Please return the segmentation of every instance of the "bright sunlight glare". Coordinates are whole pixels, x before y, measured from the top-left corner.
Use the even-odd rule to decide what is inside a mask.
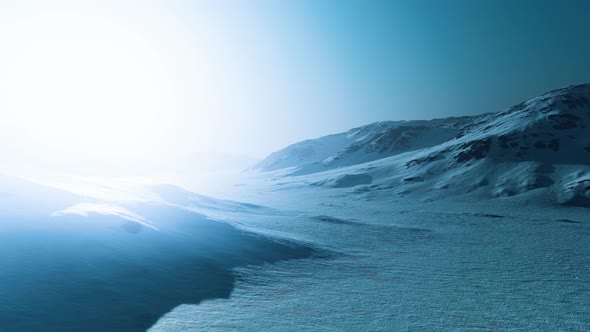
[[[175,117],[170,114],[183,107],[190,107],[184,99],[183,80],[178,75],[176,60],[165,48],[139,32],[102,16],[63,12],[44,12],[13,22],[2,34],[2,53],[0,57],[0,88],[3,93],[0,104],[3,114],[2,135],[2,153],[46,164],[67,164],[76,167],[103,167],[105,161],[122,165],[148,161],[153,155],[166,156],[169,150],[167,138],[173,134]]]

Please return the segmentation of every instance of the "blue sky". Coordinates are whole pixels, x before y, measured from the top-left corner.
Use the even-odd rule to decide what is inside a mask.
[[[590,2],[584,1],[354,1],[255,1],[235,7],[232,1],[212,6],[222,32],[221,40],[228,38],[232,55],[226,54],[228,65],[241,68],[226,74],[228,82],[243,82],[236,87],[248,96],[235,105],[227,105],[266,127],[266,132],[277,136],[276,148],[288,142],[341,130],[378,120],[423,119],[498,111],[543,92],[565,85],[588,82],[590,73],[590,43],[584,42],[590,31]],[[180,10],[190,17],[192,11],[180,6]],[[229,83],[227,97],[233,96]],[[220,50],[212,47],[213,54]]]
[[[590,32],[590,1],[459,0],[333,1],[323,0],[177,1],[67,1],[1,1],[0,6],[1,71],[0,86],[6,94],[0,105],[5,112],[0,148],[6,157],[9,153],[26,154],[37,158],[63,160],[72,155],[93,165],[110,158],[133,165],[184,160],[193,152],[211,152],[262,157],[291,143],[382,120],[424,119],[498,111],[531,97],[562,86],[590,81],[590,44],[586,40]]]

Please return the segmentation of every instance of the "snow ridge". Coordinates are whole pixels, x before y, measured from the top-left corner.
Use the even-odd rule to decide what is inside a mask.
[[[514,196],[546,187],[558,203],[566,205],[590,206],[590,89],[590,84],[581,84],[554,90],[498,113],[490,113],[477,116],[418,121],[379,122],[338,134],[296,144],[274,153],[257,166],[262,172],[288,167],[278,162],[268,167],[271,160],[289,160],[287,176],[314,175],[303,180],[315,185],[333,188],[354,187],[357,192],[371,192],[393,190],[400,194],[416,192],[433,194],[439,192],[462,194],[476,192],[497,197]],[[309,148],[308,157],[298,160],[291,153],[303,143]],[[323,144],[334,137],[339,137],[339,144],[317,153],[315,145]]]

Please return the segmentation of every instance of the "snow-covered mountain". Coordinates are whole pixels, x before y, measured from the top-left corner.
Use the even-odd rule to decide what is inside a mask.
[[[273,153],[256,165],[254,169],[262,171],[271,171],[291,167],[296,167],[290,175],[303,175],[375,160],[402,153],[436,145],[448,140],[458,134],[465,123],[469,121],[470,117],[439,119],[427,121],[393,121],[379,122],[352,129],[346,132],[304,141],[291,145],[279,151]]]
[[[560,204],[590,206],[590,83],[554,90],[500,112],[468,117],[442,119],[427,121],[383,122],[354,129],[344,133],[295,144],[272,154],[258,165],[259,170],[268,171],[289,167],[287,175],[310,175],[305,180],[314,185],[333,187],[356,187],[357,192],[392,190],[401,193],[420,192],[435,196],[434,192],[455,193],[477,192],[489,194],[495,197],[512,196],[541,188],[548,188]]]

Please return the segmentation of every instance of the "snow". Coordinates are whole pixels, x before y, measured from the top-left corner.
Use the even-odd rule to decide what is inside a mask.
[[[385,195],[393,193],[422,193],[428,200],[478,191],[484,198],[513,196],[544,188],[554,203],[587,206],[590,193],[585,176],[590,170],[590,85],[578,85],[556,90],[498,113],[485,114],[480,116],[394,123],[378,123],[363,127],[363,137],[370,137],[343,150],[320,162],[308,163],[304,161],[283,171],[291,177],[292,183],[334,188],[345,187],[356,187],[356,191],[376,195]],[[285,178],[284,174],[263,170],[271,175]],[[273,154],[288,154],[290,150],[286,149]]]
[[[329,249],[328,257],[281,262],[265,267],[243,267],[236,270],[240,278],[230,298],[210,300],[198,305],[183,304],[160,319],[149,331],[202,331],[249,330],[281,331],[302,330],[327,331],[469,330],[586,331],[590,329],[590,254],[590,221],[588,212],[590,193],[590,84],[556,90],[501,112],[451,121],[443,119],[430,122],[425,130],[435,132],[434,139],[411,140],[424,122],[377,123],[341,134],[350,142],[327,158],[314,160],[290,158],[290,148],[273,153],[272,157],[292,161],[285,167],[263,168],[248,181],[219,194],[284,211],[281,215],[262,215],[224,214],[224,218],[255,229],[265,229]],[[403,148],[376,154],[374,148],[390,130],[397,133],[382,146],[397,146],[399,138],[408,144]],[[439,134],[447,129],[452,130],[452,137]]]
[[[590,261],[587,249],[590,244],[590,221],[586,210],[579,208],[551,207],[532,203],[540,200],[521,196],[482,201],[478,200],[419,202],[413,197],[390,196],[368,200],[363,196],[351,195],[351,189],[294,188],[252,196],[247,189],[235,196],[247,195],[257,203],[264,201],[275,207],[292,211],[280,217],[233,215],[236,220],[251,227],[268,229],[296,235],[299,239],[318,244],[332,251],[330,257],[276,263],[271,266],[238,268],[239,281],[229,299],[215,299],[196,305],[181,305],[160,319],[150,331],[192,331],[259,330],[280,331],[303,330],[328,331],[467,330],[549,330],[584,331],[590,327],[590,276],[587,271]]]
[[[207,196],[175,185],[77,178],[49,185],[0,176],[0,249],[0,331],[227,331],[334,331],[462,330],[590,331],[590,221],[588,211],[590,204],[590,84],[555,90],[502,112],[478,116],[424,121],[380,122],[338,134],[297,143],[268,157],[241,177],[237,185],[215,187]]]
[[[126,184],[121,189],[125,201],[102,201],[97,197],[79,196],[73,193],[20,179],[5,177],[0,179],[8,190],[0,205],[0,244],[3,254],[0,259],[0,331],[145,331],[167,312],[184,303],[197,303],[210,298],[228,298],[237,280],[232,270],[241,266],[263,265],[283,260],[309,257],[320,252],[311,246],[285,237],[239,228],[228,222],[212,219],[181,205],[192,202],[192,196],[184,201],[180,199],[185,191],[173,186],[143,186],[135,196]],[[224,207],[241,213],[258,208],[254,205],[194,195],[197,208]],[[157,198],[146,201],[146,197]],[[105,192],[97,192],[99,197]]]
[[[558,194],[558,202],[564,205],[577,206],[590,207],[590,171],[576,171],[564,177],[564,182],[559,189]]]
[[[379,159],[389,156],[437,145],[450,139],[460,132],[460,127],[470,119],[470,117],[439,119],[427,121],[417,121],[379,122],[353,129],[343,133],[323,137],[294,144],[284,149],[273,153],[256,165],[253,169],[267,172],[292,167],[297,167],[289,173],[293,175],[304,175]]]
[[[143,226],[157,230],[157,227],[153,226],[150,222],[146,220],[141,216],[122,207],[110,204],[83,203],[79,203],[62,210],[54,212],[51,216],[56,217],[67,215],[77,215],[85,217],[92,213],[114,216],[131,221]]]

